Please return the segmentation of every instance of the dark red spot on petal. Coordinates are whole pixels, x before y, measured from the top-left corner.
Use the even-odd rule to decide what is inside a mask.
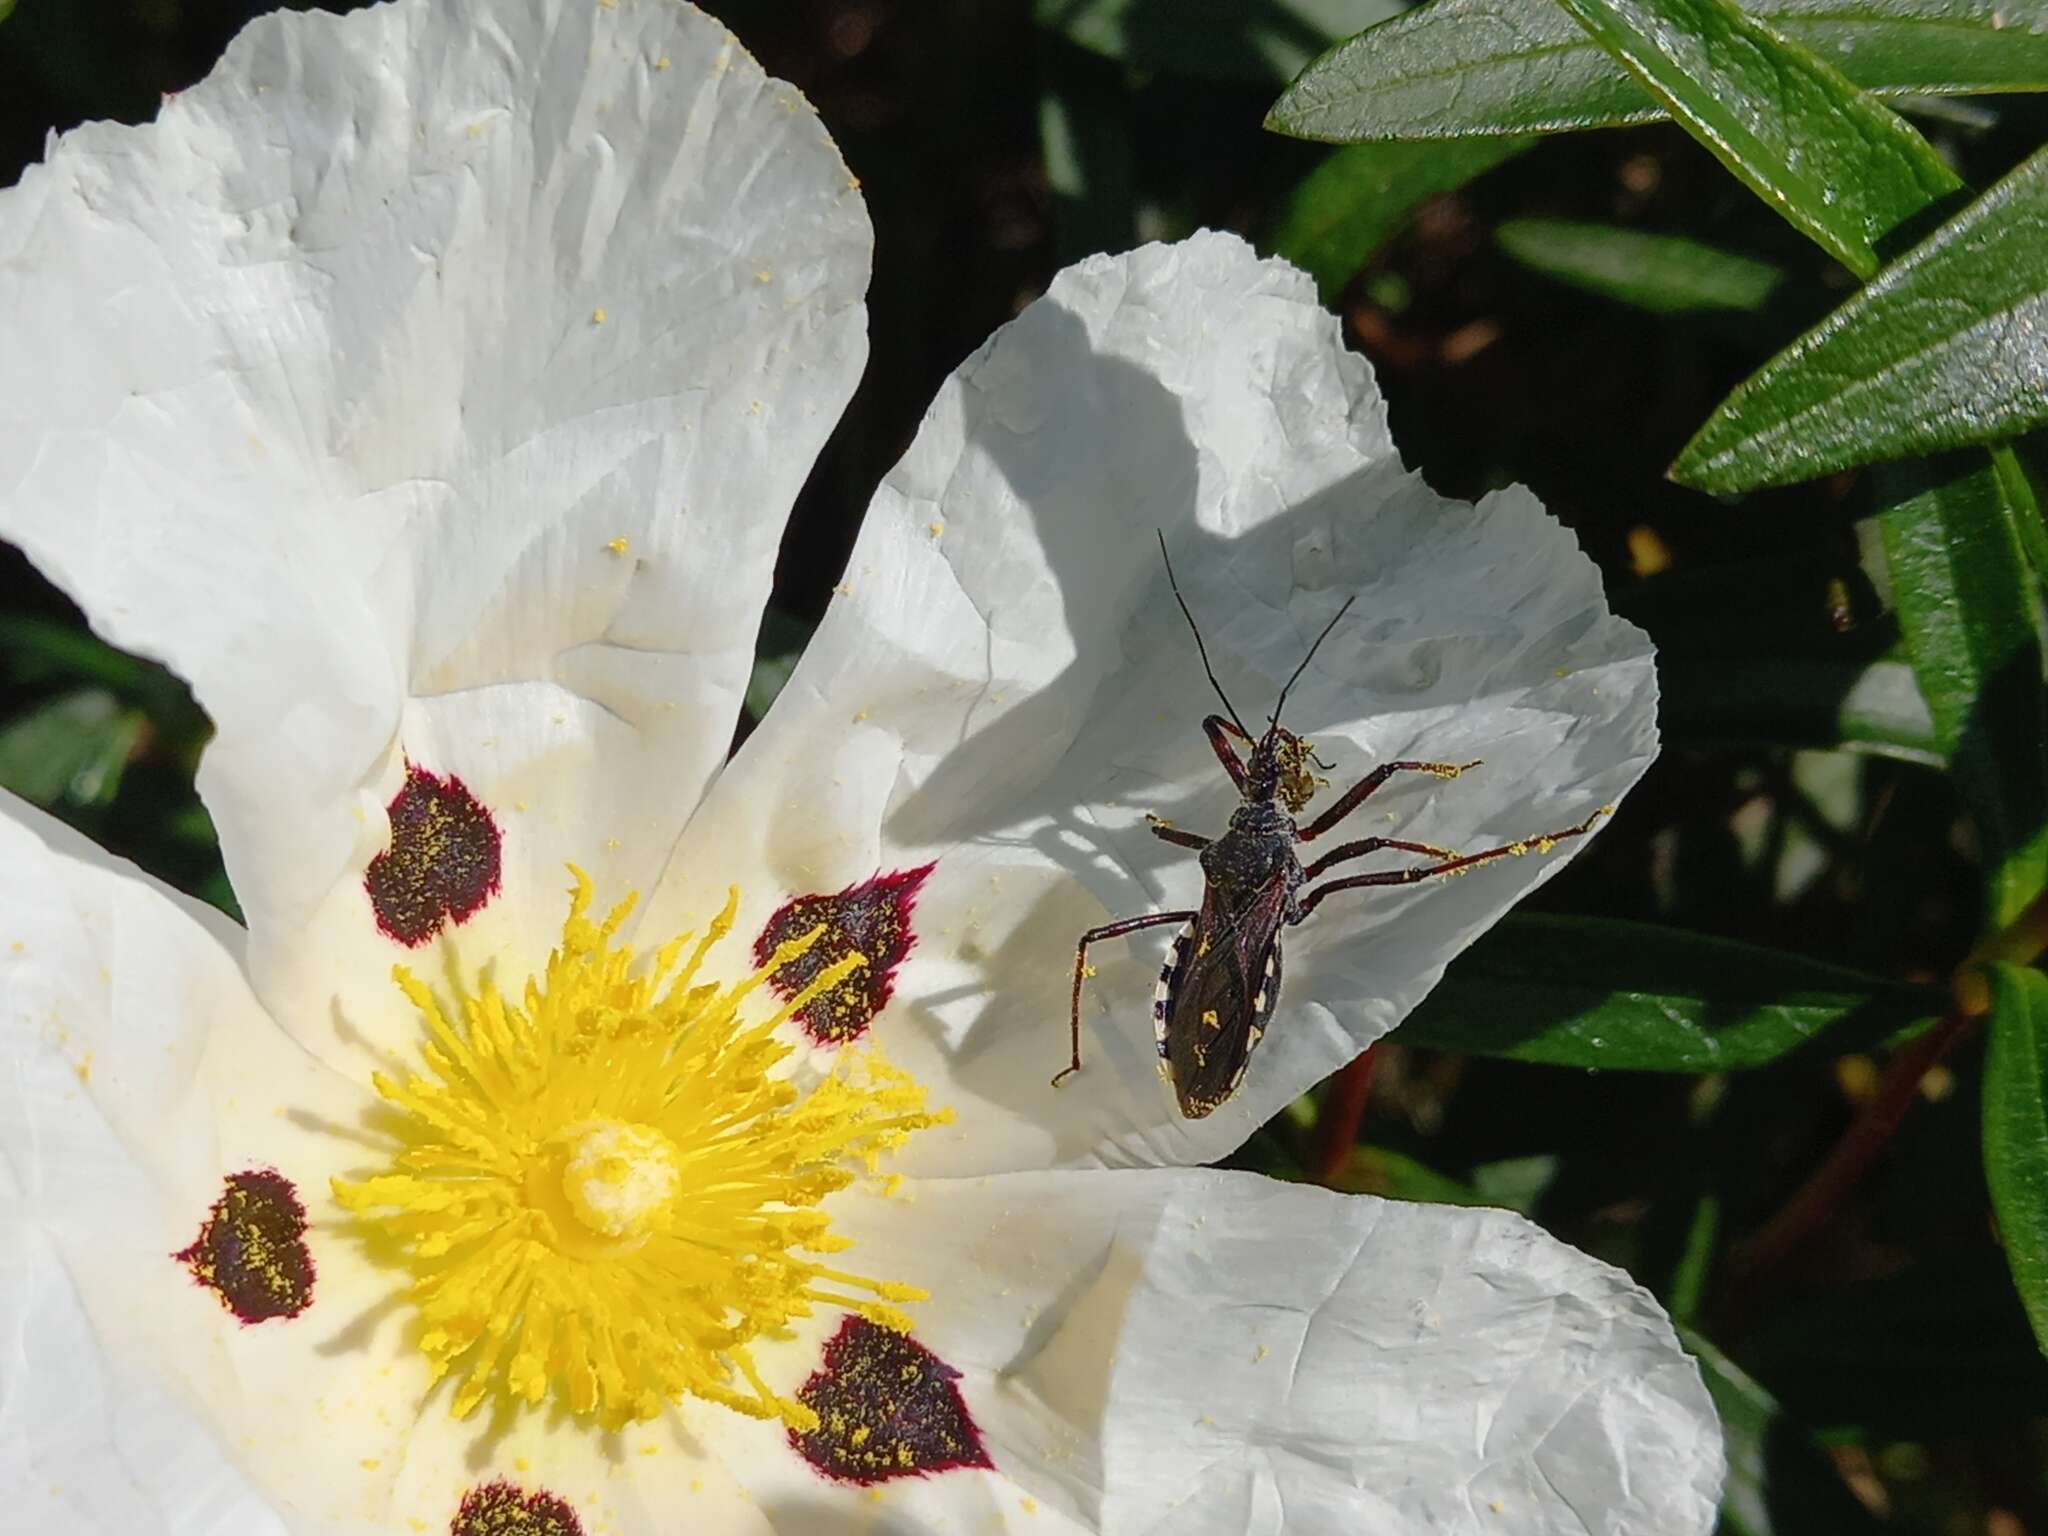
[[[313,1261],[305,1243],[306,1216],[292,1183],[274,1170],[256,1169],[230,1175],[192,1244],[171,1257],[186,1265],[199,1283],[215,1291],[224,1305],[245,1324],[298,1316],[311,1304],[315,1275]]]
[[[415,947],[431,939],[446,922],[461,923],[481,909],[500,888],[502,835],[491,814],[456,776],[441,777],[408,762],[406,782],[387,808],[391,832],[391,847],[371,860],[363,880],[381,931],[402,944]]]
[[[497,1481],[469,1490],[450,1526],[451,1536],[583,1536],[583,1527],[571,1508],[562,1499],[543,1491],[528,1493],[507,1482]]]
[[[956,1384],[961,1374],[908,1336],[851,1315],[825,1346],[822,1365],[798,1392],[798,1400],[818,1414],[819,1428],[806,1434],[790,1430],[791,1445],[818,1471],[835,1480],[866,1484],[907,1476],[923,1476],[958,1468],[990,1468],[992,1464]]]
[[[840,1045],[859,1037],[891,998],[895,971],[915,944],[911,920],[918,894],[935,865],[929,863],[917,868],[876,876],[832,894],[799,896],[784,904],[767,922],[754,944],[756,965],[765,965],[780,944],[823,926],[826,932],[805,953],[775,973],[770,983],[785,1000],[798,994],[823,970],[849,953],[860,953],[868,963],[797,1011],[795,1018],[819,1045]]]

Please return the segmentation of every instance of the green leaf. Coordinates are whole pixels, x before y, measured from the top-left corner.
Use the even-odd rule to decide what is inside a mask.
[[[1376,144],[1348,146],[1332,153],[1294,189],[1271,238],[1271,250],[1313,274],[1326,301],[1334,297],[1422,201],[1459,187],[1529,147],[1533,140],[1478,139],[1452,144]]]
[[[1710,1194],[1696,1200],[1682,1252],[1674,1272],[1668,1295],[1668,1309],[1675,1323],[1683,1326],[1692,1324],[1700,1313],[1715,1266],[1721,1218],[1721,1198]]]
[[[1910,664],[1890,655],[1873,660],[1792,655],[1773,660],[1759,657],[1718,662],[1659,658],[1663,697],[1659,726],[1673,742],[1836,748],[1939,768],[1948,761],[1936,738],[1932,717]]]
[[[1544,219],[1521,219],[1504,222],[1495,232],[1496,241],[1507,254],[1530,268],[1571,285],[1656,313],[1675,313],[1704,310],[1754,311],[1762,308],[1787,277],[1780,267],[1681,237],[1647,233],[1611,225]]]
[[[2041,654],[2016,531],[2027,510],[2012,504],[2005,461],[1995,458],[1969,469],[1925,465],[1879,477],[1883,535],[1892,564],[1901,632],[1937,733],[1982,837],[1993,925],[2007,921],[2048,879],[2048,771]],[[1735,10],[1729,0],[1559,0],[1664,101],[1688,131],[1796,226],[1864,278],[1877,272],[1879,246],[1958,186],[1955,176],[1913,129],[1820,61]]]
[[[110,692],[95,688],[76,690],[37,707],[0,728],[0,785],[40,806],[105,804],[115,798],[123,771],[148,723],[144,715],[122,707]]]
[[[1376,26],[1326,52],[1286,90],[1267,119],[1267,127],[1299,137],[1337,142],[1560,132],[1657,120],[1665,111],[1560,9],[1532,0],[1438,0],[1432,4]],[[2048,31],[2035,0],[2020,9],[2001,0],[1747,0],[1743,8],[1814,54],[1833,62],[1849,80],[1881,96],[2048,90]]]
[[[2048,721],[2032,593],[1993,465],[1979,454],[1886,467],[1875,475],[1881,510],[1878,516],[1894,599],[1921,690],[1934,721],[1936,745],[1947,758],[1976,824],[1991,882],[1994,927],[2010,920],[2048,877]]]
[[[1390,1199],[1445,1205],[1479,1206],[1497,1204],[1469,1186],[1436,1171],[1406,1155],[1385,1149],[1361,1145],[1353,1147],[1337,1170],[1326,1181],[1329,1187],[1348,1193],[1369,1194]]]
[[[2043,1353],[2048,1355],[2048,976],[2028,968],[2000,964],[1989,968],[1993,999],[1983,1089],[1983,1148],[1986,1177],[2012,1277]]]
[[[2048,514],[2021,444],[1999,444],[1989,449],[2001,499],[2018,541],[2037,575],[2048,580]]]
[[[1854,558],[1832,546],[1803,551],[1777,550],[1767,557],[1679,567],[1614,594],[1616,612],[1647,630],[1656,644],[1663,693],[1659,724],[1673,743],[1747,744],[1843,749],[1936,766],[1947,761],[1935,740],[1932,718],[1900,645],[1896,625]]]
[[[779,608],[770,607],[765,611],[756,649],[756,660],[744,695],[743,706],[748,716],[757,722],[762,719],[791,676],[811,633],[811,625]]]
[[[93,681],[134,697],[149,687],[151,664],[112,648],[84,629],[54,621],[22,617],[0,618],[0,655],[10,676],[25,682],[35,682],[68,676]]]
[[[1532,1215],[1543,1197],[1557,1181],[1562,1166],[1560,1157],[1554,1154],[1538,1154],[1477,1165],[1472,1171],[1472,1186],[1480,1200],[1490,1205]]]
[[[1603,48],[1620,60],[1683,127],[1774,210],[1861,277],[1878,270],[1878,243],[1962,184],[1918,132],[1812,53],[1788,42],[1729,0],[1558,0]]]
[[[1682,452],[1671,473],[1685,483],[1724,492],[1810,479],[1854,465],[2012,438],[2048,420],[2048,149],[2038,152],[1735,389]]]
[[[1039,26],[1059,33],[1083,47],[1145,72],[1215,79],[1277,82],[1289,79],[1334,40],[1402,11],[1400,0],[1036,0],[1035,17]]]
[[[1039,98],[1040,147],[1054,204],[1058,259],[1065,266],[1097,252],[1126,250],[1135,243],[1136,167],[1129,93],[1109,70],[1093,59],[1074,60],[1070,55],[1044,68],[1045,86]]]
[[[1648,924],[1594,918],[1515,914],[1505,919],[1464,953],[1401,1030],[1404,1043],[1555,1065],[1602,1069],[1699,1073],[1751,1068],[1776,1060],[1830,1030],[1842,1029],[1849,1050],[1883,1037],[1942,1005],[1939,990],[1900,986],[1858,972],[1751,945]]]
[[[1874,1518],[1853,1497],[1810,1432],[1787,1415],[1770,1393],[1695,1331],[1681,1327],[1681,1340],[1699,1361],[1702,1377],[1721,1417],[1728,1467],[1721,1514],[1721,1530],[1729,1536],[1808,1536],[1822,1531],[1834,1536],[1861,1536],[1881,1530]]]

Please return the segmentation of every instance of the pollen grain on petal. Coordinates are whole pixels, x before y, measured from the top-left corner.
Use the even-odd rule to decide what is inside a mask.
[[[771,916],[754,942],[755,961],[763,964],[777,945],[796,935],[822,929],[812,948],[790,965],[776,972],[771,985],[787,998],[812,985],[816,977],[847,954],[860,953],[869,963],[797,1008],[793,1015],[813,1041],[821,1045],[842,1045],[862,1036],[893,995],[895,972],[916,943],[912,920],[917,899],[935,864],[926,865],[879,875],[829,894],[800,895],[789,900]]]
[[[487,975],[451,1005],[401,967],[398,982],[423,1019],[422,1070],[399,1081],[379,1073],[374,1086],[401,1118],[387,1166],[361,1179],[335,1181],[336,1199],[359,1218],[368,1252],[399,1256],[434,1377],[453,1377],[450,1410],[465,1418],[490,1398],[507,1407],[555,1405],[610,1428],[651,1417],[686,1394],[808,1429],[811,1411],[765,1384],[750,1346],[822,1306],[846,1309],[889,1329],[909,1326],[896,1304],[924,1293],[821,1263],[847,1246],[821,1205],[915,1132],[949,1117],[925,1110],[923,1087],[871,1051],[847,1055],[808,1088],[788,1076],[796,1048],[778,1032],[791,1015],[862,969],[865,957],[851,952],[814,971],[776,1010],[752,1002],[823,941],[819,927],[777,943],[760,970],[730,986],[700,980],[706,957],[732,928],[738,892],[701,936],[681,935],[644,959],[617,938],[632,901],[595,921],[590,880],[579,871],[562,937],[542,972],[508,995]]]

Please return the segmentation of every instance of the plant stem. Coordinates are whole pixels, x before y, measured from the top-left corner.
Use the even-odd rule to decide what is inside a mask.
[[[1357,1140],[1359,1127],[1370,1095],[1378,1048],[1375,1043],[1332,1076],[1328,1092],[1317,1121],[1311,1171],[1318,1182],[1328,1183],[1341,1168]]]
[[[2031,963],[2048,949],[2048,890],[2038,894],[2006,927],[1977,947],[1955,971],[1951,984],[1953,1003],[1932,1028],[1900,1048],[1887,1065],[1875,1093],[1818,1168],[1771,1219],[1733,1248],[1727,1262],[1728,1275],[1735,1280],[1752,1279],[1780,1265],[1828,1219],[1881,1155],[1913,1101],[1927,1072],[1974,1032],[1990,1007],[1990,991],[1980,968],[1988,962]]]

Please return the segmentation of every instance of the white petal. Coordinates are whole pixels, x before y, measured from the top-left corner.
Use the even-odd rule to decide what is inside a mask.
[[[1282,1003],[1238,1097],[1206,1120],[1185,1121],[1157,1076],[1150,996],[1172,926],[1093,947],[1084,1015],[1086,1069],[1054,1092],[1047,1081],[1064,1062],[1076,938],[1107,919],[1196,906],[1202,886],[1194,856],[1148,835],[1147,811],[1213,836],[1239,801],[1199,726],[1218,706],[1162,569],[1154,529],[1164,529],[1220,678],[1254,729],[1345,595],[1359,596],[1287,701],[1287,722],[1315,740],[1340,788],[1388,759],[1486,760],[1461,779],[1398,778],[1307,854],[1374,833],[1471,849],[1569,827],[1621,796],[1654,756],[1654,680],[1647,639],[1607,612],[1595,567],[1525,491],[1501,493],[1474,507],[1438,498],[1395,459],[1374,381],[1302,274],[1211,234],[1072,268],[949,380],[869,514],[842,589],[785,691],[688,829],[657,906],[663,928],[715,907],[727,879],[745,883],[755,925],[783,899],[937,859],[918,908],[918,940],[876,1038],[961,1112],[958,1128],[913,1142],[903,1166],[943,1173],[1067,1163],[1190,1163],[1222,1156],[1280,1106],[1396,1025],[1472,938],[1567,859],[1577,843],[1405,891],[1341,893],[1286,933]]]
[[[764,74],[720,25],[684,4],[403,0],[352,15],[286,14],[252,24],[212,75],[139,130],[98,124],[63,137],[0,206],[0,525],[79,600],[104,636],[182,672],[220,729],[200,774],[252,932],[252,970],[267,993],[286,947],[351,890],[357,930],[370,922],[360,887],[398,763],[421,736],[467,728],[476,693],[508,688],[533,737],[566,707],[603,749],[560,754],[544,787],[553,801],[632,806],[640,883],[653,873],[728,744],[787,507],[863,364],[869,225],[852,179],[805,101]],[[551,872],[536,899],[554,911],[562,857],[581,847],[535,855]]]
[[[447,1532],[467,1493],[493,1482],[508,1483],[525,1497],[550,1496],[569,1506],[589,1536],[781,1536],[744,1489],[707,1451],[693,1420],[708,1405],[696,1405],[608,1435],[558,1413],[524,1413],[507,1423],[492,1423],[488,1409],[462,1424],[448,1418],[444,1400],[437,1399],[422,1412],[418,1430],[407,1437],[386,1474],[390,1500],[382,1531]]]
[[[142,1362],[118,1360],[103,1352],[61,1260],[46,1234],[10,1215],[0,1215],[0,1501],[19,1530],[81,1536],[129,1536],[142,1530],[174,1536],[282,1536],[287,1529],[193,1415],[164,1389]],[[0,1209],[16,1206],[22,1191],[0,1185]]]
[[[386,1457],[408,1427],[425,1370],[399,1352],[397,1319],[369,1327],[393,1287],[337,1233],[327,1177],[355,1163],[368,1094],[315,1061],[265,1018],[231,956],[205,931],[213,920],[31,809],[9,799],[0,819],[0,1119],[0,1217],[10,1261],[0,1276],[0,1336],[23,1363],[5,1388],[0,1478],[37,1485],[87,1529],[148,1509],[140,1528],[243,1533],[289,1528],[266,1522],[256,1497],[319,1530],[375,1530],[360,1461]],[[291,1179],[313,1225],[306,1239],[316,1267],[312,1304],[300,1316],[243,1327],[174,1255],[191,1243],[230,1174],[271,1167]]]
[[[911,1183],[905,1199],[847,1201],[834,1227],[856,1239],[856,1264],[928,1287],[933,1298],[912,1307],[918,1339],[955,1368],[999,1470],[1103,1532],[1403,1536],[1419,1531],[1486,1536],[1682,1536],[1711,1529],[1723,1467],[1718,1421],[1698,1375],[1654,1300],[1620,1272],[1576,1252],[1512,1213],[1384,1202],[1214,1171],[1078,1171]]]

